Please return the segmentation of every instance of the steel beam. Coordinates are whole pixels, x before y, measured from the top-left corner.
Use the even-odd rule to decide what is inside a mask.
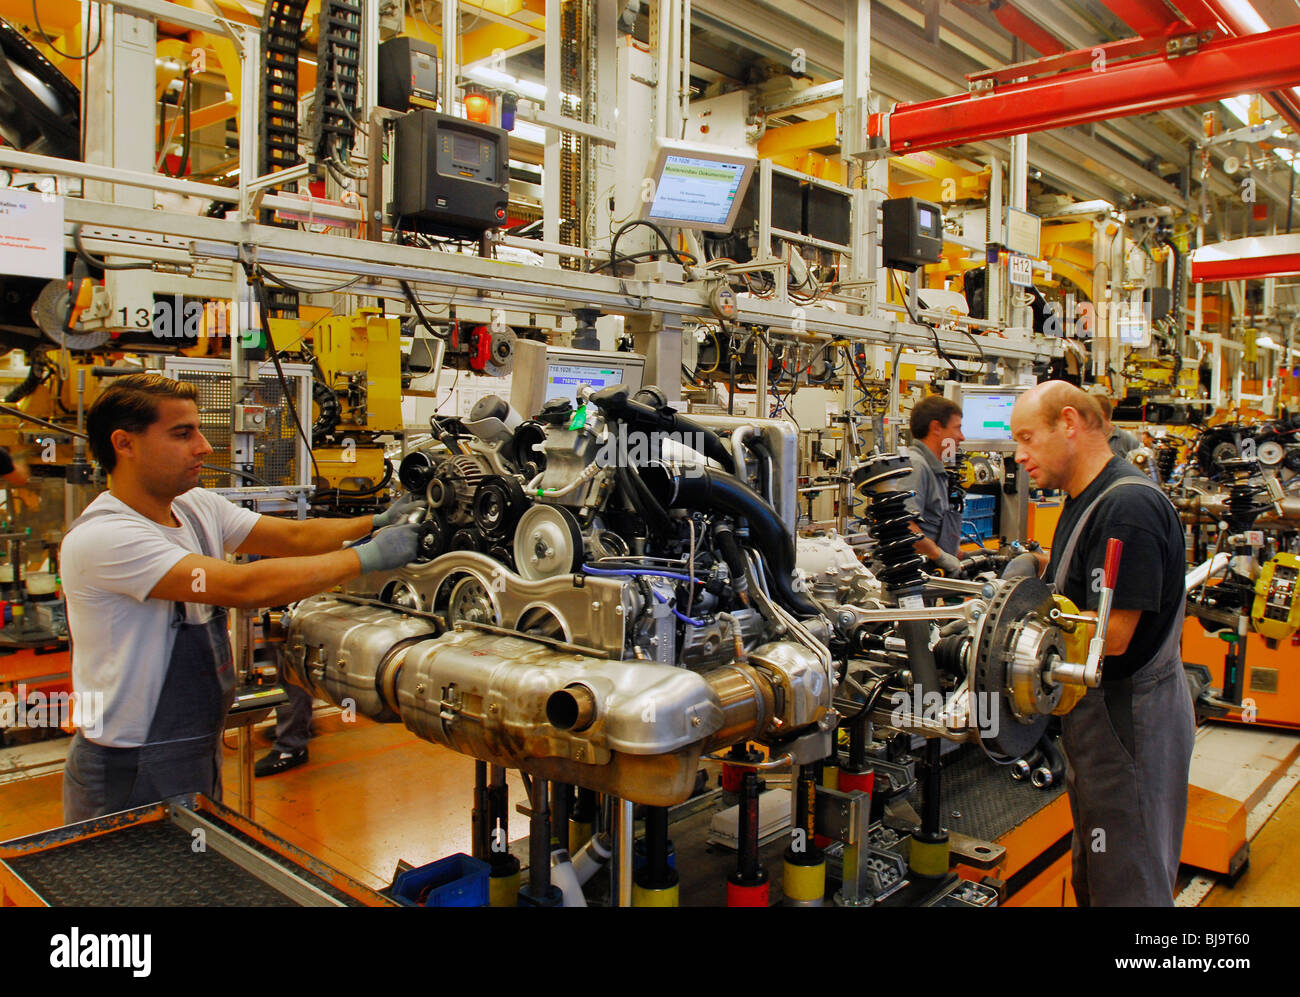
[[[1086,71],[1004,87],[989,94],[964,94],[913,105],[902,105],[872,120],[872,136],[885,136],[892,152],[938,148],[984,139],[1077,125],[1113,117],[1140,114],[1218,99],[1240,93],[1289,86],[1300,76],[1300,30],[1298,26],[1245,37],[1208,43],[1194,53],[1173,60],[1158,56],[1112,66],[1102,73]]]

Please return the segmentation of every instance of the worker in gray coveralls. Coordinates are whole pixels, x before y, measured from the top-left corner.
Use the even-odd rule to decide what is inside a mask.
[[[1061,488],[1068,494],[1049,554],[1038,557],[1045,579],[1089,615],[1096,615],[1109,539],[1123,544],[1107,633],[1101,681],[1063,719],[1063,742],[1068,762],[1066,785],[1074,820],[1073,887],[1080,906],[1172,906],[1187,807],[1188,778],[1195,731],[1194,709],[1183,672],[1180,650],[1185,600],[1185,556],[1183,532],[1176,510],[1158,486],[1132,464],[1110,452],[1106,422],[1096,403],[1083,391],[1063,381],[1049,381],[1032,388],[1017,401],[1010,417],[1016,457],[1039,488]]]
[[[961,577],[961,567],[957,554],[960,548],[961,514],[949,501],[949,483],[944,463],[955,458],[958,445],[965,439],[961,430],[962,410],[954,401],[939,395],[931,395],[917,402],[908,421],[914,443],[905,451],[912,468],[911,474],[900,482],[901,489],[915,491],[915,497],[908,502],[909,508],[920,520],[912,528],[921,535],[915,546],[916,552],[928,558],[946,577]]]

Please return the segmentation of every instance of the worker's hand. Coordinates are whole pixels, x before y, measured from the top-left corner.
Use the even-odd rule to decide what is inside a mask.
[[[1022,577],[1039,577],[1039,558],[1032,552],[1026,552],[1018,555],[1009,562],[1001,574],[1001,579],[1010,579]]]
[[[360,558],[363,573],[397,569],[415,560],[418,552],[419,525],[409,523],[401,523],[378,530],[368,539],[358,544],[353,548]]]
[[[417,492],[409,491],[402,494],[382,512],[374,515],[372,521],[372,529],[377,530],[403,522],[411,513],[424,506],[425,502],[424,496]]]
[[[963,578],[963,572],[961,563],[957,557],[947,552],[941,552],[941,556],[933,561],[934,566],[942,571],[945,577],[950,578]]]

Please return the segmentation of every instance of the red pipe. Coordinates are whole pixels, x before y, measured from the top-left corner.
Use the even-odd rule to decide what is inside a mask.
[[[920,103],[896,105],[887,117],[889,149],[897,153],[937,148],[1139,114],[1210,101],[1242,93],[1290,87],[1300,81],[1300,25],[1244,37],[1209,42],[1193,53],[1172,59],[1159,55],[1111,66],[1104,72],[1081,71],[1002,87],[988,94],[963,94]],[[869,126],[872,136],[881,134],[884,115],[873,115]]]

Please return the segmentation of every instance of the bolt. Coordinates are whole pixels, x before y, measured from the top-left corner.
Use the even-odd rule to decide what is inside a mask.
[[[955,810],[951,812],[951,817],[955,819],[960,819],[962,815],[959,810]]]
[[[494,704],[489,704],[487,709],[489,713],[497,713],[499,708],[497,704],[493,703]]]
[[[691,726],[700,726],[702,722],[701,718],[697,715],[691,716]]]

